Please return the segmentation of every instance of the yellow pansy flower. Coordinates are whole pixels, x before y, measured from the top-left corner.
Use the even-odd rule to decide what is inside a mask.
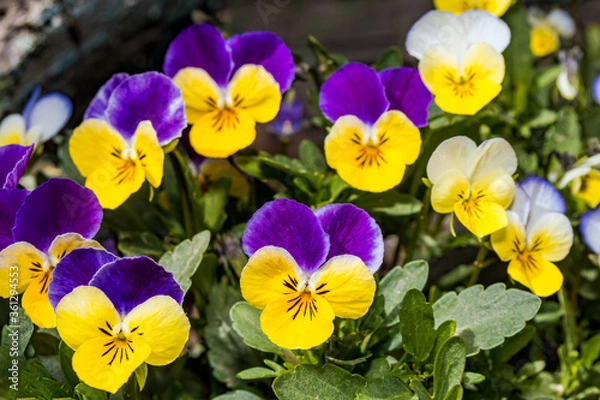
[[[600,205],[600,154],[588,158],[584,158],[578,161],[573,168],[566,172],[562,179],[558,182],[558,186],[561,190],[570,184],[573,196],[583,200],[590,208],[594,208]]]
[[[483,10],[489,12],[494,15],[500,17],[505,14],[513,2],[512,0],[434,0],[435,7],[439,10],[452,12],[457,15],[459,15],[467,11],[475,9]]]
[[[537,8],[533,8],[529,10],[529,22],[531,26],[531,31],[530,48],[533,54],[537,57],[543,57],[554,53],[560,48],[560,38],[570,39],[575,35],[576,29],[575,23],[572,17],[564,10],[556,9],[547,14],[543,11]]]

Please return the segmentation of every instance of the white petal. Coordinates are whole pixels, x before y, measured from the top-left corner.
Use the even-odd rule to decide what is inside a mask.
[[[550,212],[541,216],[528,232],[527,240],[529,245],[533,245],[532,241],[536,238],[540,238],[540,254],[549,261],[555,262],[563,260],[568,254],[573,244],[573,230],[569,219],[563,214]]]
[[[2,120],[0,124],[0,146],[5,144],[9,144],[13,142],[16,137],[20,140],[18,144],[22,144],[25,137],[25,121],[23,117],[19,114],[11,114]]]
[[[452,13],[448,12],[434,10],[427,13],[414,24],[408,33],[406,41],[406,47],[409,54],[420,60],[423,56],[428,48],[434,45],[441,45],[449,51],[458,56],[464,52],[468,46],[467,35],[464,26],[459,18]]]
[[[581,217],[580,224],[580,231],[582,235],[583,240],[594,253],[600,255],[600,208],[596,208],[587,212]]]
[[[497,169],[503,170],[510,175],[515,174],[517,167],[517,159],[516,154],[509,142],[501,138],[494,138],[483,142],[472,155],[470,159],[467,163],[467,174],[472,183],[487,173]]]
[[[567,69],[563,68],[560,73],[556,83],[560,93],[562,97],[568,100],[573,100],[577,96],[578,92],[578,85],[573,84],[569,79],[569,74]]]
[[[511,37],[511,32],[509,26],[501,19],[486,11],[480,10],[470,10],[460,15],[459,17],[463,23],[468,34],[468,39],[471,44],[484,42],[490,45],[496,50],[501,53],[507,48],[510,43]]]
[[[566,204],[560,192],[549,182],[539,177],[532,176],[526,179],[518,186],[526,192],[530,199],[531,204],[530,209],[530,213],[528,223],[529,226],[534,226],[537,220],[545,214],[551,212],[564,214],[566,211]]]
[[[535,27],[547,23],[547,17],[545,12],[537,7],[532,7],[528,9],[528,20],[529,24]]]
[[[465,136],[457,136],[442,142],[432,154],[427,165],[427,177],[434,185],[441,175],[449,170],[455,169],[460,171],[466,175],[467,167],[467,162],[477,147],[476,142]]]
[[[574,21],[570,14],[565,11],[561,9],[555,9],[548,14],[547,19],[550,24],[559,32],[561,36],[568,39],[574,36],[576,32],[576,26]]]
[[[67,97],[58,93],[51,93],[41,97],[37,103],[33,107],[27,121],[28,129],[39,125],[40,133],[39,138],[40,142],[45,142],[57,134],[64,126],[68,121],[72,113],[72,103]]]
[[[531,206],[531,202],[529,197],[527,193],[518,185],[517,185],[515,189],[515,195],[512,203],[509,210],[518,215],[519,219],[525,224],[528,219]]]

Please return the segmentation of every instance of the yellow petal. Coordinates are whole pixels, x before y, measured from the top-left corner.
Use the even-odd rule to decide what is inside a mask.
[[[419,65],[419,70],[425,84],[434,95],[436,104],[446,112],[463,115],[473,115],[493,100],[501,92],[505,71],[505,64],[503,56],[488,44],[482,43],[471,44],[463,57],[459,68],[457,55],[451,54],[445,49],[440,46],[434,46],[427,50]]]
[[[467,163],[477,148],[476,143],[471,139],[465,136],[458,136],[446,140],[440,144],[432,154],[427,165],[427,177],[433,184],[437,183],[443,174],[450,170],[457,170],[468,176],[467,169]]]
[[[530,48],[533,54],[537,57],[543,57],[552,54],[558,50],[560,43],[559,33],[548,24],[541,24],[532,28],[530,42]]]
[[[525,227],[517,214],[511,211],[507,211],[507,215],[508,223],[506,227],[491,234],[491,243],[494,250],[498,256],[502,261],[509,261],[516,257],[517,253],[525,250],[526,246]]]
[[[189,67],[179,71],[173,79],[174,83],[182,90],[182,95],[184,100],[186,116],[190,124],[194,124],[203,116],[207,113],[221,107],[222,100],[220,98],[221,90],[207,72],[201,69]]]
[[[62,299],[56,307],[57,327],[58,332],[63,341],[71,348],[76,350],[85,342],[98,338],[105,338],[106,334],[101,331],[101,329],[105,330],[110,333],[115,326],[119,323],[120,318],[113,304],[101,290],[94,287],[86,286],[81,286],[76,288]]]
[[[243,110],[249,114],[256,122],[263,123],[269,122],[275,118],[279,110],[282,98],[278,84],[270,73],[262,66],[249,64],[241,67],[232,78],[228,86],[228,90],[231,101],[230,107],[234,110]]]
[[[562,286],[564,278],[557,266],[541,257],[530,256],[524,262],[517,258],[509,263],[508,272],[512,279],[519,282],[530,289],[536,295],[542,297],[550,296],[557,292]]]
[[[421,143],[420,132],[403,113],[396,111],[389,111],[382,115],[371,130],[354,116],[345,116],[337,120],[325,142],[325,153],[328,164],[337,171],[342,179],[357,189],[373,192],[381,192],[391,189],[399,184],[402,180],[407,164],[411,164],[418,158]]]
[[[496,203],[505,209],[509,207],[513,200],[515,195],[515,184],[513,178],[503,170],[499,169],[488,172],[477,180],[472,183],[471,196],[474,198],[480,198],[483,200]]]
[[[285,250],[281,248],[273,246],[268,246],[260,249],[251,257],[242,271],[240,283],[242,295],[247,302],[258,309],[263,309],[271,302],[290,294],[295,293],[300,283],[306,280],[292,256]]]
[[[531,228],[528,237],[528,250],[547,260],[556,262],[562,260],[568,255],[573,243],[573,230],[570,221],[565,215],[558,213],[547,213],[538,219]]]
[[[309,349],[325,342],[333,334],[335,314],[330,304],[321,296],[302,292],[304,293],[295,293],[280,297],[270,302],[262,313],[260,318],[262,330],[272,342],[281,347],[289,349]]]
[[[462,201],[455,204],[455,213],[460,222],[471,232],[480,238],[503,228],[507,225],[507,218],[505,208],[498,204],[490,201],[479,201],[472,203]]]
[[[80,380],[92,387],[115,394],[121,386],[125,384],[133,373],[144,361],[150,353],[150,346],[140,337],[136,338],[130,345],[134,351],[126,350],[126,344],[119,345],[109,350],[115,344],[111,344],[110,339],[101,337],[88,340],[84,343],[76,350],[72,361],[73,369],[77,374]],[[108,348],[105,344],[109,344]]]
[[[119,165],[115,163],[108,163],[101,166],[90,175],[86,181],[86,186],[95,193],[102,207],[108,209],[116,209],[126,201],[132,194],[137,192],[141,187],[145,179],[144,171],[140,164],[132,160],[122,160]]]
[[[470,184],[465,175],[461,171],[454,169],[450,169],[439,176],[432,189],[431,200],[432,208],[439,213],[444,214],[453,212],[457,203],[469,197],[470,193]]]
[[[592,169],[589,173],[579,179],[579,183],[573,185],[573,195],[585,201],[587,205],[591,208],[596,208],[600,203],[600,172],[596,170]]]
[[[135,328],[134,337],[140,336],[151,347],[151,352],[145,360],[149,365],[167,365],[179,357],[188,339],[190,330],[190,323],[181,306],[172,298],[168,296],[155,296],[134,308],[127,316],[124,321],[130,332]]]
[[[333,257],[311,277],[310,286],[311,290],[328,302],[337,317],[357,319],[365,315],[373,302],[376,286],[372,273],[360,258],[350,255]]]
[[[146,178],[153,187],[158,188],[162,182],[164,165],[164,153],[157,139],[157,134],[150,121],[141,121],[132,139],[134,151],[137,158],[143,169]]]
[[[469,10],[475,9],[479,9],[487,11],[494,15],[499,17],[505,14],[512,3],[512,0],[434,0],[435,7],[439,10],[452,12],[457,15],[459,15]]]
[[[79,248],[91,248],[103,250],[103,247],[97,241],[86,239],[79,234],[73,233],[60,235],[54,239],[48,251],[48,252],[52,266],[56,266],[60,260],[72,251]]]
[[[56,327],[56,317],[53,309],[49,301],[48,294],[48,286],[52,279],[52,275],[51,271],[47,271],[32,279],[29,285],[25,291],[22,300],[22,305],[26,313],[30,318],[33,323],[41,328],[52,328]]]
[[[215,158],[226,158],[249,146],[254,142],[256,135],[255,121],[250,114],[241,109],[218,109],[210,112],[204,115],[194,123],[190,132],[190,141],[192,146],[197,153],[206,157]]]
[[[24,118],[19,114],[11,114],[4,118],[0,123],[0,147],[12,144],[27,145],[31,143],[26,143],[26,126]]]
[[[33,278],[50,269],[46,256],[29,243],[23,242],[19,242],[9,246],[0,252],[0,281],[10,284],[0,284],[0,297],[7,298],[16,294],[10,292],[15,290],[18,294],[23,293]]]

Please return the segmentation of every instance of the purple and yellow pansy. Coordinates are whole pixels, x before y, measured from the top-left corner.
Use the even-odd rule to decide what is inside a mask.
[[[163,179],[164,153],[162,147],[179,138],[187,124],[181,92],[168,77],[154,71],[131,76],[123,73],[114,75],[98,92],[85,113],[85,119],[74,131],[69,143],[69,150],[74,163],[86,180],[86,186],[94,192],[104,208],[115,209],[125,202],[132,194],[138,191],[146,179],[155,188],[159,187]]]
[[[279,37],[269,32],[250,32],[224,39],[220,32],[209,24],[198,24],[190,27],[181,32],[170,45],[165,57],[164,71],[183,92],[186,116],[191,125],[190,140],[195,151],[204,156],[214,158],[225,158],[252,144],[256,137],[256,123],[267,123],[274,119],[279,110],[283,92],[289,89],[294,78],[294,62],[291,52]]]
[[[270,340],[279,346],[290,349],[308,349],[324,343],[333,334],[335,317],[356,319],[362,317],[368,310],[373,300],[376,286],[373,274],[383,262],[383,239],[381,230],[374,220],[364,211],[350,204],[334,204],[323,207],[313,212],[310,208],[292,200],[280,199],[267,203],[257,211],[248,223],[243,238],[243,249],[250,258],[241,275],[241,285],[242,295],[249,304],[263,311],[260,318],[261,328]]]
[[[114,393],[124,384],[138,367],[144,363],[157,366],[167,365],[180,356],[189,336],[190,324],[181,306],[184,294],[172,274],[147,257],[126,258],[120,259],[105,251],[96,249],[77,249],[68,254],[57,266],[49,291],[49,299],[56,312],[58,333],[64,342],[75,351],[72,365],[80,380],[92,387]]]
[[[12,144],[0,147],[0,189],[15,189],[18,185],[19,181],[26,171],[29,160],[34,150],[34,146],[24,146]]]
[[[2,206],[0,212],[0,274],[4,282],[8,282],[9,274],[18,273],[18,294],[23,293],[22,305],[32,322],[42,328],[51,328],[56,326],[55,314],[48,300],[48,286],[52,279],[54,270],[59,261],[74,249],[84,247],[101,248],[100,244],[91,240],[100,228],[103,213],[98,201],[91,191],[70,180],[56,178],[46,182],[30,193],[17,189],[0,191],[0,202]],[[11,295],[8,284],[0,287],[0,296],[6,298]]]
[[[401,182],[407,165],[414,163],[420,153],[421,139],[419,128],[427,125],[428,117],[428,108],[432,100],[431,95],[421,80],[418,71],[410,68],[393,68],[378,72],[364,64],[354,62],[344,66],[330,76],[323,85],[320,96],[320,106],[325,117],[335,123],[325,140],[325,153],[328,165],[337,171],[342,179],[357,189],[373,192],[382,192],[393,188]]]
[[[54,92],[41,96],[41,87],[36,87],[24,108],[22,114],[13,114],[9,115],[0,122],[0,147],[13,144],[27,146],[40,144],[49,140],[53,137],[63,128],[70,118],[72,114],[72,104],[69,98],[59,93]]]

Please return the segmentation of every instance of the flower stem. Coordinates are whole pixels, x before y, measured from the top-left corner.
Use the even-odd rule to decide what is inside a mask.
[[[569,302],[567,293],[566,289],[563,284],[558,293],[558,297],[561,308],[563,312],[563,317],[562,321],[565,339],[565,344],[567,352],[570,352],[576,349],[578,345],[577,332],[577,324],[574,313],[573,308]]]
[[[471,274],[470,278],[467,284],[467,287],[471,287],[477,283],[480,275],[481,270],[483,269],[485,265],[484,263],[488,250],[484,242],[482,242],[476,259],[473,264],[473,270]]]
[[[428,221],[428,215],[430,207],[431,194],[431,190],[432,189],[428,188],[425,194],[422,208],[419,214],[416,225],[415,229],[412,234],[411,239],[407,248],[406,252],[405,263],[412,260],[416,249],[419,243],[420,236]],[[398,251],[395,256],[398,257]]]

